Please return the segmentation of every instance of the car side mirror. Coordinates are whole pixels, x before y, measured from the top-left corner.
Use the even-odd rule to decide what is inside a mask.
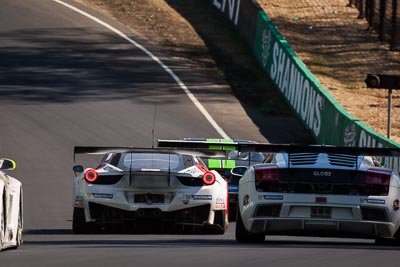
[[[237,166],[239,167],[235,167],[231,169],[231,173],[232,175],[241,176],[239,177],[243,176],[243,175],[246,171],[248,167],[244,166]]]
[[[15,161],[14,161],[10,159],[1,158],[0,161],[0,169],[5,170],[14,170],[16,168],[16,164]]]
[[[77,173],[81,173],[85,170],[84,169],[82,165],[75,165],[77,166],[73,166],[73,170],[76,176]]]

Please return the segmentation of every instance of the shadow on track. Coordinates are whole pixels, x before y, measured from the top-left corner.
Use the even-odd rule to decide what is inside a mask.
[[[32,236],[39,235],[72,235],[73,233],[71,229],[33,229],[31,230],[24,230],[24,235],[34,235]]]
[[[11,102],[15,105],[22,104],[65,103],[84,101],[93,101],[119,99],[130,99],[135,102],[152,104],[173,103],[179,101],[178,95],[184,96],[184,92],[170,76],[155,62],[151,60],[144,53],[113,34],[95,30],[91,28],[42,28],[34,30],[17,30],[0,33],[0,38],[3,42],[0,46],[0,102]],[[198,74],[180,62],[177,67],[180,73],[196,78]],[[208,82],[203,82],[201,86],[210,86]],[[169,63],[177,63],[168,58]]]
[[[93,247],[144,247],[186,247],[190,246],[199,247],[221,247],[219,246],[234,248],[258,248],[273,249],[277,248],[294,249],[304,249],[329,250],[333,249],[344,250],[365,250],[365,249],[377,251],[396,251],[400,250],[400,246],[386,245],[376,245],[368,240],[343,240],[339,239],[323,241],[317,240],[312,240],[306,237],[299,240],[291,240],[291,237],[287,237],[283,240],[268,240],[258,244],[243,244],[236,241],[232,235],[195,235],[147,234],[111,234],[81,235],[74,235],[70,229],[36,229],[34,230],[29,230],[24,234],[28,239],[23,242],[27,245],[40,246],[79,246],[88,248]],[[53,239],[59,235],[59,239]],[[45,235],[49,237],[46,241]],[[40,240],[38,240],[37,236],[40,236]]]

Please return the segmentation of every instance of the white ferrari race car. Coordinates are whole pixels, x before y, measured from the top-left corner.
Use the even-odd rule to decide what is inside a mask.
[[[99,166],[94,168],[84,168],[81,164],[73,167],[75,174],[73,196],[73,233],[91,233],[106,229],[123,229],[129,232],[156,232],[177,233],[181,232],[222,234],[226,231],[228,223],[227,210],[227,182],[215,171],[209,171],[205,165],[198,156],[204,154],[200,151],[188,151],[169,149],[145,148],[75,147],[74,154],[104,154]]]
[[[243,175],[239,182],[239,204],[236,228],[236,240],[240,242],[263,242],[266,235],[297,235],[371,238],[384,243],[391,242],[396,243],[400,236],[400,212],[399,208],[400,192],[400,182],[398,174],[391,170],[382,167],[376,156],[399,156],[400,149],[354,148],[326,146],[308,146],[257,144],[239,144],[238,151],[254,151],[273,152],[271,162],[233,169],[233,171]]]
[[[0,200],[1,202],[0,206],[1,212],[0,217],[0,250],[10,248],[17,248],[22,242],[23,218],[22,188],[21,182],[1,171],[0,172],[0,190],[1,196]],[[9,159],[2,158],[0,161],[0,170],[12,170],[15,169],[16,163]]]

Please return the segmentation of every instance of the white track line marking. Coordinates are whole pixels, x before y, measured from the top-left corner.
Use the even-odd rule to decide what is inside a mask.
[[[135,46],[146,54],[153,60],[159,64],[177,83],[207,120],[220,135],[221,137],[227,139],[231,139],[220,126],[216,122],[204,107],[191,92],[188,88],[175,73],[156,56],[153,54],[143,46],[112,26],[96,17],[74,6],[64,2],[60,0],[52,0],[90,19],[103,26],[111,31],[115,33]]]

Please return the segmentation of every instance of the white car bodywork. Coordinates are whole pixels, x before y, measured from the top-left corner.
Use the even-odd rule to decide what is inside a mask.
[[[21,182],[1,171],[0,172],[0,206],[1,210],[0,215],[0,250],[10,248],[17,248],[22,242],[23,219],[22,191],[22,186]],[[8,159],[0,159],[0,170],[4,170],[11,170],[15,168],[15,162]]]
[[[337,236],[371,238],[378,240],[395,240],[399,238],[400,212],[398,204],[400,197],[400,182],[398,174],[379,165],[374,157],[320,152],[316,153],[307,151],[303,153],[276,153],[272,162],[254,165],[248,168],[239,182],[239,205],[236,229],[236,239],[240,242],[262,242],[266,235],[297,235],[320,236]]]
[[[208,171],[201,161],[195,156],[188,154],[184,156],[173,152],[167,153],[153,150],[149,150],[145,153],[139,152],[107,153],[99,166],[95,171],[103,182],[97,182],[92,183],[85,179],[85,173],[95,170],[88,167],[74,177],[73,204],[74,210],[73,229],[75,233],[84,233],[89,232],[96,226],[106,227],[108,225],[123,225],[127,227],[136,227],[138,223],[150,224],[154,222],[165,223],[167,232],[172,227],[187,230],[193,228],[200,228],[213,233],[223,234],[227,228],[228,223],[227,212],[227,182],[215,171]],[[148,160],[150,156],[158,157],[158,152],[162,154],[168,165],[165,169],[155,166],[150,167],[148,162],[141,167],[141,157],[145,158],[154,165],[157,160]],[[211,185],[199,183],[206,172],[214,174],[215,180]],[[174,166],[176,160],[184,159],[191,162],[187,167],[180,170],[178,164]],[[114,177],[116,182],[106,182],[108,177]],[[117,163],[113,160],[118,154],[120,158]],[[195,184],[184,184],[183,181],[191,181]]]

